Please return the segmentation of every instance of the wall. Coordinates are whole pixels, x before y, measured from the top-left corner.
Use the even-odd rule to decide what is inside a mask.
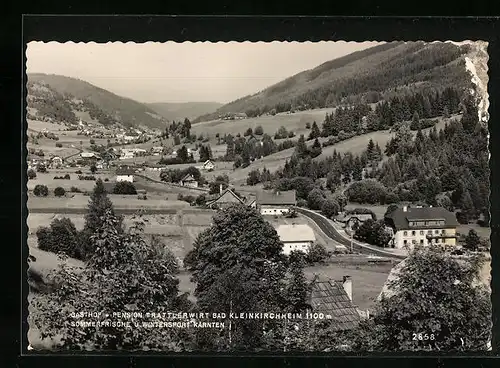
[[[117,175],[116,180],[118,182],[122,181],[133,182],[133,175]]]
[[[283,251],[284,254],[288,255],[293,251],[299,251],[308,252],[309,249],[312,244],[312,242],[284,242]]]
[[[263,215],[283,215],[283,214],[288,212],[289,211],[289,207],[275,206],[276,207],[270,206],[261,206],[260,209],[260,213]]]
[[[408,246],[412,247],[414,240],[416,245],[422,244],[423,245],[429,245],[428,240],[426,236],[430,230],[432,231],[432,235],[442,234],[443,230],[445,235],[455,235],[456,232],[455,229],[425,229],[425,230],[400,230],[395,233],[394,239],[395,247],[401,249],[405,247],[404,241],[406,240]],[[450,245],[456,245],[456,241],[454,237],[445,239],[445,244]],[[443,239],[438,239],[439,243],[437,244],[442,244]],[[415,235],[411,235],[413,231],[415,232]],[[436,244],[434,239],[432,244]],[[405,231],[406,231],[406,235],[404,235]]]

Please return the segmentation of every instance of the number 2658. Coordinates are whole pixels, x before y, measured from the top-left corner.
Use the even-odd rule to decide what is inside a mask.
[[[420,333],[413,333],[412,341],[424,341],[435,340],[435,336],[434,334]]]

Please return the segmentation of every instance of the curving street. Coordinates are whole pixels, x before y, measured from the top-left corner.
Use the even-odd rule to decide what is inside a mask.
[[[341,244],[347,247],[347,249],[351,249],[351,241],[340,234],[337,229],[329,223],[327,219],[320,215],[314,212],[297,207],[294,209],[299,213],[309,218],[317,224],[320,228],[328,237]],[[405,256],[391,253],[381,250],[375,249],[375,246],[369,247],[363,245],[353,240],[352,245],[353,251],[358,252],[365,254],[380,256],[402,260],[406,258]]]

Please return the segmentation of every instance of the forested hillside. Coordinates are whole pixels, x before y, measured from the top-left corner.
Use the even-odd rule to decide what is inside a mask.
[[[34,107],[43,115],[48,112],[48,116],[59,114],[59,107],[63,106],[64,111],[71,105],[80,104],[84,110],[89,112],[92,118],[106,125],[118,122],[126,126],[137,126],[142,125],[150,127],[163,127],[165,123],[163,118],[157,115],[156,112],[143,104],[133,100],[116,95],[108,91],[81,80],[58,75],[34,74],[28,74],[28,94],[34,97],[34,105],[28,107]],[[63,120],[72,119],[70,115],[64,113],[59,117]]]
[[[323,64],[311,70],[300,73],[251,96],[244,97],[221,107],[214,113],[199,117],[194,122],[210,120],[229,113],[245,113],[250,117],[270,113],[330,107],[340,104],[367,103],[375,103],[389,96],[418,92],[424,93],[429,89],[443,89],[448,86],[463,87],[468,81],[464,58],[471,46],[465,45],[459,46],[451,43],[393,42],[369,48]]]

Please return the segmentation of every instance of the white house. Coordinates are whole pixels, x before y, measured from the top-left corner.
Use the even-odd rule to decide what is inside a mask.
[[[435,244],[456,246],[456,230],[458,223],[454,214],[442,207],[416,207],[412,208],[405,206],[396,209],[386,215],[384,220],[387,226],[391,229],[393,236],[391,246],[395,248],[412,248],[416,245],[433,245]]]
[[[204,162],[201,168],[202,170],[211,171],[215,169],[215,165],[213,161],[209,160],[208,160]]]
[[[81,158],[98,158],[97,154],[93,152],[81,152],[80,155]]]
[[[256,206],[259,212],[263,215],[281,215],[285,214],[289,211],[291,207],[296,206],[296,190],[291,190],[289,191],[264,191],[257,193],[256,200]]]
[[[195,188],[199,187],[198,186],[198,181],[190,174],[186,174],[181,180],[179,184],[183,186]]]
[[[116,182],[126,181],[132,183],[134,180],[134,172],[132,169],[124,168],[118,168],[116,172]]]
[[[51,167],[54,168],[58,168],[62,167],[63,163],[63,159],[62,158],[58,156],[54,156],[51,160]]]
[[[309,225],[305,224],[293,224],[291,225],[279,225],[276,229],[280,239],[284,246],[283,251],[284,254],[289,255],[293,251],[299,251],[307,253],[312,245],[316,240],[316,238],[313,229]]]

